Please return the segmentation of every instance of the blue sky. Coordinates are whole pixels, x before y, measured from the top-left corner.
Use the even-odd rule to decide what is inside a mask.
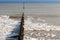
[[[0,3],[15,3],[22,2],[22,0],[0,0]]]
[[[17,3],[28,2],[26,3],[33,2],[60,2],[60,0],[0,0],[0,3]]]

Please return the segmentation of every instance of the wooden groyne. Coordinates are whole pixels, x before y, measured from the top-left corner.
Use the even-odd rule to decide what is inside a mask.
[[[24,24],[24,14],[23,12],[21,19],[20,29],[19,36],[18,40],[23,40],[24,32],[24,26],[23,28]]]

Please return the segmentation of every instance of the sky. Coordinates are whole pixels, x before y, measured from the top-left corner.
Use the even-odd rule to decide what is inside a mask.
[[[0,3],[18,3],[27,2],[27,3],[31,2],[35,3],[33,2],[60,2],[60,0],[0,0]]]

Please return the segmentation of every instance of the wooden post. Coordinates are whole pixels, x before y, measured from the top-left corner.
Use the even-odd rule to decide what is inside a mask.
[[[23,10],[22,14],[23,12],[21,19],[20,29],[19,38],[18,37],[19,40],[23,40],[24,34],[24,26],[23,28],[24,24],[24,8],[25,10],[24,1],[23,4]]]
[[[19,39],[18,37],[19,40],[23,40],[24,32],[24,26],[23,28],[24,22],[24,12],[22,15],[20,27]]]

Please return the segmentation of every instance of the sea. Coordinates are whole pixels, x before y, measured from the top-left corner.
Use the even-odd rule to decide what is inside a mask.
[[[24,11],[25,16],[31,16],[40,17],[46,20],[47,20],[48,23],[56,25],[60,25],[60,3],[59,2],[57,3],[23,3],[25,4],[21,3],[0,3],[0,15],[5,15],[14,16],[18,15],[19,17]],[[24,5],[24,10],[23,8]]]
[[[60,3],[23,3],[25,4],[21,3],[1,3],[0,6],[0,15],[5,15],[14,16],[19,15],[20,16],[24,11],[24,16],[29,16],[36,17],[37,19],[37,17],[45,20],[46,23],[54,25],[58,25],[59,27],[60,23]],[[24,5],[24,10],[23,8]]]

